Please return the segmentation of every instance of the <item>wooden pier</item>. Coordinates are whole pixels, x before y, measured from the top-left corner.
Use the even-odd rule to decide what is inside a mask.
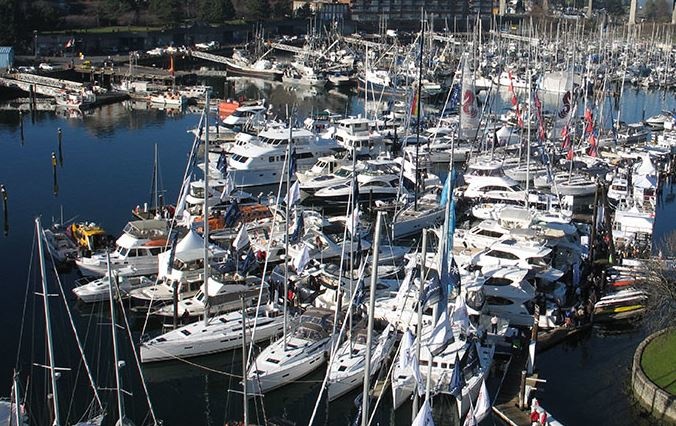
[[[492,409],[497,418],[501,420],[504,424],[512,426],[531,426],[528,407],[524,407],[522,402],[525,398],[525,388],[526,384],[532,385],[538,381],[537,372],[530,377],[526,377],[526,371],[528,360],[528,347],[526,346],[521,349],[514,351],[508,364],[497,392]]]

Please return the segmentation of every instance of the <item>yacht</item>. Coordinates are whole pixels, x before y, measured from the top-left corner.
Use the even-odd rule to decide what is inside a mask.
[[[498,160],[479,160],[467,165],[467,170],[463,175],[463,179],[467,184],[471,184],[475,179],[485,177],[504,177],[505,175],[502,165],[502,162]]]
[[[359,203],[371,203],[380,200],[384,201],[398,198],[401,193],[405,193],[406,189],[400,188],[400,179],[397,174],[387,173],[383,174],[377,173],[364,172],[357,175],[357,184],[359,187]],[[325,203],[339,203],[343,204],[348,203],[354,192],[352,182],[348,181],[341,184],[323,188],[315,192],[314,197],[319,200]]]
[[[122,234],[116,242],[116,248],[110,255],[110,267],[124,276],[134,276],[158,274],[158,255],[167,250],[168,224],[166,220],[142,220],[129,222],[125,227]],[[83,275],[103,276],[107,273],[106,253],[98,253],[91,256],[77,259],[76,264]]]
[[[310,259],[315,259],[322,263],[329,259],[340,257],[343,255],[349,256],[354,250],[356,256],[359,250],[364,252],[371,248],[371,243],[365,240],[350,242],[349,238],[345,240],[337,240],[343,235],[329,235],[317,229],[310,229],[304,235],[300,243],[289,246],[287,259],[294,259],[298,257],[305,246],[307,248]]]
[[[328,382],[328,400],[332,401],[344,395],[354,389],[362,385],[364,379],[365,361],[367,342],[367,331],[362,327],[353,334],[353,338],[347,340],[339,347],[329,365]],[[375,376],[394,348],[396,338],[396,330],[388,324],[385,329],[379,332],[374,330],[371,348],[370,373]]]
[[[416,208],[415,203],[410,203],[396,212],[392,220],[392,238],[395,239],[408,237],[416,234],[420,232],[425,228],[440,226],[444,219],[446,211],[445,207],[440,205],[435,194],[426,194],[419,198]]]
[[[318,158],[313,166],[309,169],[301,172],[297,171],[295,176],[301,185],[301,189],[303,189],[303,184],[318,177],[332,174],[340,168],[352,164],[352,162],[346,156],[331,155]]]
[[[500,268],[484,270],[482,290],[486,299],[481,312],[489,316],[496,315],[509,321],[509,325],[528,327],[532,326],[534,319],[534,305],[533,300],[536,294],[536,288],[525,279],[530,271],[516,267],[504,267]]]
[[[78,299],[84,303],[92,303],[109,301],[109,295],[110,281],[108,275],[99,278],[85,277],[75,281],[75,286],[72,291]],[[114,279],[117,280],[117,284],[121,297],[127,297],[132,290],[148,287],[154,285],[155,281],[143,276],[134,277],[118,276],[114,273]]]
[[[186,96],[178,92],[168,91],[167,92],[155,94],[150,96],[150,102],[153,104],[162,106],[170,108],[181,108],[187,103],[188,99]]]
[[[317,191],[325,188],[352,182],[353,170],[352,165],[348,166],[346,165],[340,167],[332,173],[320,175],[307,179],[299,185],[301,190],[310,195],[312,195]],[[364,169],[364,164],[359,164],[357,168],[358,171]]]
[[[145,363],[213,354],[241,348],[243,331],[246,335],[246,341],[257,343],[266,341],[277,336],[283,332],[284,323],[282,312],[271,305],[264,305],[257,308],[247,308],[246,313],[246,321],[243,321],[241,311],[232,312],[209,318],[207,323],[200,321],[186,325],[141,343],[140,348],[141,361]]]
[[[470,251],[483,250],[500,240],[510,235],[510,230],[503,227],[495,220],[488,219],[480,222],[468,230],[462,229],[456,229],[454,235],[453,241],[454,251],[461,251],[468,250]]]
[[[286,339],[279,339],[263,350],[256,358],[249,368],[247,375],[246,385],[250,396],[261,394],[283,386],[305,376],[323,365],[326,361],[328,353],[334,340],[332,336],[335,315],[334,311],[316,308],[309,308],[299,319],[297,324]],[[335,324],[336,329],[340,329],[343,318],[339,315],[339,323]]]
[[[232,131],[239,132],[248,129],[254,128],[266,121],[265,114],[266,116],[267,108],[262,104],[258,104],[254,105],[244,105],[237,108],[232,113],[222,120],[222,123],[225,128]]]
[[[521,268],[541,270],[548,268],[551,262],[551,255],[552,249],[543,245],[538,241],[524,241],[514,238],[507,238],[499,241],[474,256],[470,262],[474,265],[493,268],[494,267],[517,266]]]
[[[367,155],[373,158],[377,157],[384,149],[384,137],[376,128],[376,122],[365,118],[355,117],[336,121],[335,132],[334,137],[339,144],[347,150],[357,156],[363,156]]]
[[[293,150],[295,154],[296,171],[300,171],[310,168],[318,158],[332,153],[338,146],[334,139],[321,139],[305,128],[296,128],[292,130],[281,128],[270,128],[260,132],[257,137],[245,144],[236,144],[232,149],[227,168],[235,184],[243,187],[277,184],[283,177],[283,173],[287,160],[289,138],[293,137]],[[294,175],[291,180],[296,180]]]
[[[259,293],[263,295],[262,303],[267,303],[269,294],[266,283],[262,284],[264,288],[260,290],[261,284],[259,278],[253,276],[241,277],[236,274],[232,276],[222,276],[218,279],[209,276],[208,297],[209,309],[212,314],[218,314],[235,310],[241,307],[241,298],[244,297],[247,306],[255,306],[258,302]],[[152,312],[151,314],[164,318],[167,324],[176,317],[180,317],[185,321],[187,317],[192,320],[202,317],[205,311],[205,289],[203,284],[199,290],[193,297],[184,297],[176,303],[176,308],[170,303]]]
[[[278,81],[282,79],[283,71],[277,68],[275,64],[269,60],[265,59],[260,59],[253,61],[248,58],[242,50],[234,49],[231,58],[225,58],[225,62],[227,70],[230,74],[269,80],[274,80]]]

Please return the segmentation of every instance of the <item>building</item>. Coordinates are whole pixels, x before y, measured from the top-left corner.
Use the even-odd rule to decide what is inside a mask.
[[[349,15],[349,8],[350,4],[349,0],[338,0],[334,1],[328,0],[293,0],[292,6],[295,14],[297,10],[308,5],[316,17],[323,22],[341,22],[347,19]]]
[[[476,18],[478,12],[483,19],[492,16],[495,5],[493,0],[371,0],[352,0],[351,5],[352,21],[367,23],[376,23],[384,17],[391,23],[419,22],[422,9],[429,17],[433,14],[435,22],[445,23],[452,30],[455,20],[459,26],[464,27],[464,22],[468,17]]]
[[[0,46],[0,70],[4,71],[8,70],[13,67],[14,59],[14,51],[13,47],[5,46]]]

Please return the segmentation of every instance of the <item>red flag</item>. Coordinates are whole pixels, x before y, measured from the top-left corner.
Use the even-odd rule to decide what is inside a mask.
[[[518,100],[515,93],[513,85],[511,72],[508,72],[509,84],[509,90],[512,95],[512,97],[511,102],[513,106],[518,106]]]
[[[590,146],[588,151],[588,155],[592,157],[596,157],[597,155],[597,142],[596,137],[594,133],[593,132],[590,136],[589,141]]]
[[[566,154],[566,159],[570,161],[574,158],[574,152],[572,148],[572,146],[568,151],[567,156]]]

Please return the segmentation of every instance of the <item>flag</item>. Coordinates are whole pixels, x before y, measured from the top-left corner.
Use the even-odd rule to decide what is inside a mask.
[[[256,257],[254,251],[250,248],[247,253],[246,257],[243,260],[241,264],[238,269],[244,273],[246,273],[250,271],[255,264],[256,262]]]
[[[488,416],[491,411],[491,405],[485,382],[483,379],[482,383],[477,400],[476,405],[473,410],[473,416],[476,422],[480,422]]]
[[[225,151],[222,151],[220,154],[216,164],[216,168],[220,171],[222,175],[225,175],[227,171],[227,161]]]
[[[460,88],[461,90],[460,84],[457,83],[452,86],[451,93],[449,100],[449,107],[448,107],[451,111],[455,109],[458,105],[459,100],[460,96]]]
[[[362,304],[362,303],[364,299],[364,288],[363,279],[362,279],[360,280],[359,280],[357,288],[355,292],[355,295],[353,299],[353,304],[356,308],[357,307]]]
[[[222,191],[220,197],[219,197],[221,202],[223,202],[231,193],[234,188],[234,184],[229,174],[228,173],[225,177],[225,183]]]
[[[518,109],[518,100],[516,96],[513,84],[511,72],[508,71],[509,87],[509,92],[510,92],[512,96],[511,101],[512,105],[517,107]]]
[[[175,73],[174,66],[174,62],[173,55],[170,55],[170,61],[169,72],[170,76],[174,77]],[[207,130],[208,132],[208,129]]]
[[[231,226],[235,224],[238,219],[240,215],[238,204],[236,200],[233,200],[226,211],[224,215],[225,226]]]
[[[419,110],[418,106],[419,102],[419,97],[418,93],[419,89],[415,88],[412,100],[410,112],[412,117],[418,117],[419,115]]]
[[[297,165],[297,158],[296,149],[294,146],[290,154],[289,163],[289,179],[292,179],[296,171]]]
[[[73,47],[75,43],[75,39],[73,38],[71,38],[65,43],[64,48],[69,48]]]
[[[569,161],[573,160],[574,156],[574,152],[571,145],[568,151],[566,157],[567,160]]]
[[[461,362],[461,366],[464,368],[473,369],[475,365],[479,362],[479,358],[475,343],[470,342],[469,346],[465,352],[462,358]]]
[[[597,132],[593,130],[589,137],[589,147],[588,154],[592,157],[596,157],[597,155],[597,135],[596,137]]]
[[[284,199],[284,201],[287,205],[292,206],[297,203],[300,199],[300,191],[299,182],[297,181],[292,185]]]
[[[355,236],[357,233],[359,225],[359,220],[360,214],[359,207],[357,206],[353,209],[352,213],[348,219],[347,218],[346,225],[347,229],[350,233],[350,235]]]
[[[468,58],[465,56],[463,65],[461,97],[460,114],[460,127],[458,135],[459,139],[467,140],[472,139],[476,136],[480,120],[479,111],[476,100],[475,91],[474,80],[470,71]]]
[[[451,190],[451,183],[452,175],[453,174],[449,173],[444,184],[441,195],[440,204],[441,206],[445,206],[449,200],[449,196],[452,197],[452,194],[450,194]]]
[[[302,248],[298,254],[293,261],[293,265],[295,268],[297,273],[300,274],[304,269],[310,259],[309,252],[307,245],[303,244]]]
[[[245,224],[242,224],[239,231],[237,235],[233,241],[232,246],[238,251],[244,248],[250,244],[250,240]]]
[[[170,246],[170,250],[168,259],[167,264],[167,272],[172,270],[173,266],[173,265],[175,257],[177,241],[178,236],[178,232],[174,232],[171,237]]]
[[[413,345],[414,342],[414,338],[411,331],[407,328],[401,340],[401,347],[399,355],[399,362],[398,366],[401,370],[405,370],[411,367],[415,356],[415,349]]]
[[[449,393],[457,398],[462,398],[462,390],[466,383],[465,381],[463,369],[460,364],[460,359],[457,353],[456,354],[454,365],[449,386]]]
[[[459,325],[461,328],[465,328],[469,327],[469,317],[466,304],[464,298],[465,297],[461,294],[456,297],[456,298],[452,316],[453,323]]]
[[[447,309],[445,309],[445,303],[439,303],[438,311],[439,309],[441,311],[430,336],[427,346],[433,356],[436,356],[442,353],[448,345],[454,341],[453,333],[448,318]]]
[[[436,296],[436,297],[440,298],[441,294],[441,287],[440,282],[436,275],[433,275],[432,278],[428,279],[425,283],[421,283],[422,288],[419,294],[419,302],[425,307],[431,299]]]
[[[434,426],[434,422],[432,416],[432,411],[427,398],[425,400],[413,422],[412,422],[411,426]]]
[[[290,235],[289,240],[290,243],[293,244],[299,243],[304,234],[304,218],[302,212],[296,212],[296,221],[294,230],[292,234]]]
[[[354,171],[353,181],[352,184],[353,188],[352,201],[353,206],[358,206],[360,196],[358,180],[357,179],[358,177],[356,171]]]

